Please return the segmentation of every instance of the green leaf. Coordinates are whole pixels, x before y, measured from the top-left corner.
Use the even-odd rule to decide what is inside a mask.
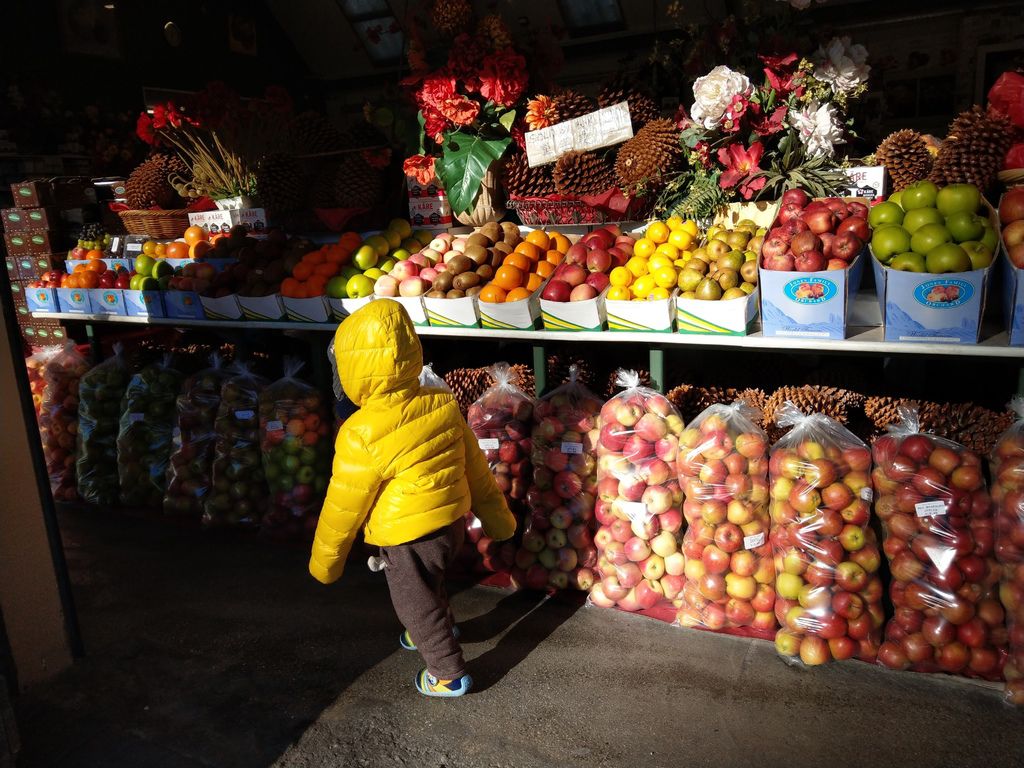
[[[511,133],[512,127],[516,119],[516,110],[509,110],[499,117],[499,122],[505,129]]]
[[[490,165],[502,156],[511,141],[510,137],[495,139],[487,139],[458,131],[447,135],[442,156],[436,164],[436,171],[446,190],[453,213],[463,213],[472,209],[476,201],[482,180]]]

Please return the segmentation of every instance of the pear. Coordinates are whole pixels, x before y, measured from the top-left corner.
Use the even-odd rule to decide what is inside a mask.
[[[699,284],[694,292],[694,298],[706,301],[716,301],[721,299],[723,292],[721,287],[717,281],[709,278],[705,278]]]
[[[683,293],[694,291],[704,279],[703,273],[694,269],[686,268],[680,272],[678,280],[678,286]]]

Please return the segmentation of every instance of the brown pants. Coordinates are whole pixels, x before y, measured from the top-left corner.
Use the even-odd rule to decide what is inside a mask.
[[[427,664],[429,673],[440,679],[455,679],[465,674],[465,665],[460,645],[452,635],[454,620],[450,609],[445,587],[445,572],[457,555],[465,538],[465,522],[461,518],[455,523],[418,540],[401,545],[381,548],[382,557],[386,562],[385,573],[395,611]]]

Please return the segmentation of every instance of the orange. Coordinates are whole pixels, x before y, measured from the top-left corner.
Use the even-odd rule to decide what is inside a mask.
[[[523,285],[524,272],[511,265],[504,265],[498,268],[491,283],[506,291],[515,289]]]
[[[345,263],[347,255],[345,252],[337,248],[331,248],[326,255],[326,263],[336,266]]]
[[[335,264],[329,262],[325,262],[316,266],[313,271],[315,275],[320,275],[326,277],[333,277],[337,272],[337,268]]]
[[[506,296],[506,291],[496,285],[492,282],[483,288],[478,295],[478,300],[487,303],[504,303]]]
[[[505,299],[505,302],[511,302],[529,298],[531,291],[525,288],[517,288],[508,292]]]
[[[362,237],[356,232],[349,231],[342,234],[338,241],[340,245],[344,246],[350,252],[359,248],[362,243]]]
[[[544,252],[544,251],[537,246],[527,241],[522,241],[514,248],[514,252],[523,254],[532,261],[539,261]]]
[[[536,246],[542,251],[548,250],[550,238],[543,230],[532,230],[525,235],[525,241]]]
[[[85,255],[86,260],[97,260],[103,258],[103,251],[96,249],[91,249]]]
[[[153,256],[163,258],[161,257],[166,257],[166,244],[162,243],[157,243],[154,249]]]
[[[548,278],[554,271],[556,265],[548,261],[542,261],[537,263],[536,268],[536,274],[543,278]]]
[[[280,287],[280,295],[287,297],[292,297],[295,290],[299,285],[299,281],[292,277],[282,280]]]
[[[79,288],[79,279],[77,275],[73,274],[67,276],[66,280],[62,283],[61,287],[66,288]]]
[[[524,272],[530,272],[532,263],[531,260],[521,253],[511,253],[504,258],[503,265],[507,265],[512,266]]]
[[[87,271],[101,273],[106,271],[106,266],[100,257],[90,257],[86,266]],[[93,251],[88,252],[93,254]]]
[[[302,261],[310,264],[315,265],[323,263],[326,259],[325,253],[321,251],[314,251],[307,254],[303,257]]]
[[[292,275],[297,281],[306,281],[313,273],[313,266],[304,261],[298,264],[293,268]]]
[[[94,289],[99,287],[99,276],[97,272],[88,270],[81,272],[78,278],[81,288],[90,289]]]
[[[201,227],[193,225],[188,227],[183,234],[183,238],[187,244],[192,245],[206,240],[206,234]]]
[[[565,255],[571,244],[568,238],[563,233],[552,233],[550,240],[549,249],[553,249]]]
[[[528,292],[532,292],[539,288],[543,281],[543,278],[538,274],[530,274],[527,279],[526,288]]]
[[[194,259],[199,259],[203,257],[213,250],[214,246],[209,241],[203,240],[199,240],[192,244],[190,248],[190,257]]]
[[[189,245],[183,242],[175,241],[165,245],[165,254],[166,258],[175,259],[183,259],[189,257]]]
[[[306,282],[306,289],[307,297],[311,297],[323,295],[328,278],[315,275]]]
[[[297,283],[297,286],[293,290],[291,294],[291,298],[300,299],[308,298],[307,287],[302,283]]]
[[[73,273],[77,274],[88,270],[88,264],[79,264],[74,267]]]
[[[551,264],[556,266],[562,263],[564,259],[564,253],[557,250],[547,251],[546,257],[546,261]]]

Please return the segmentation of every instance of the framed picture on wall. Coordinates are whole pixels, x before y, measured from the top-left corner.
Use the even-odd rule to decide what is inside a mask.
[[[57,0],[57,12],[60,35],[64,49],[67,53],[118,59],[121,55],[118,42],[115,4],[104,0]]]

